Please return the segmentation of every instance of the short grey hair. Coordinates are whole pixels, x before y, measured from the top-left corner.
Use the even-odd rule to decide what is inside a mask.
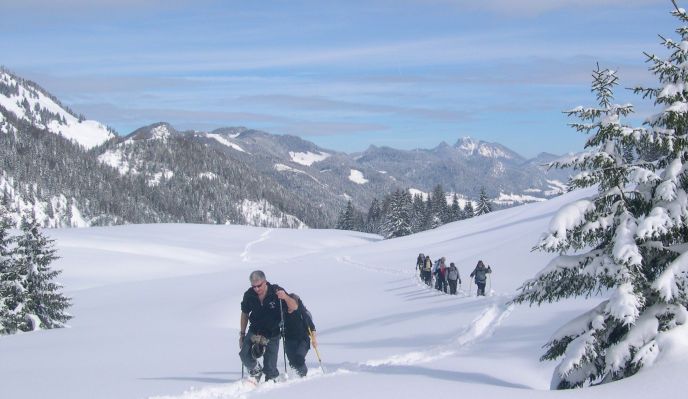
[[[261,281],[266,279],[265,273],[263,271],[259,270],[252,271],[249,277],[250,282],[254,282]]]

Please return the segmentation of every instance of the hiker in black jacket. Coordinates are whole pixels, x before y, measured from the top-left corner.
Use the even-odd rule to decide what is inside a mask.
[[[265,275],[261,270],[255,270],[249,276],[251,287],[244,294],[241,304],[240,335],[240,357],[244,366],[249,370],[249,374],[259,381],[264,372],[266,381],[276,378],[279,374],[277,367],[277,362],[279,351],[281,312],[281,308],[288,312],[294,312],[298,307],[297,302],[292,298],[278,285],[267,282]],[[264,365],[262,369],[257,359],[264,355]],[[246,334],[246,328],[250,320],[250,325]]]
[[[310,313],[304,305],[298,295],[291,293],[290,297],[297,302],[297,310],[285,312],[285,350],[290,366],[295,369],[299,376],[303,377],[307,375],[308,369],[305,363],[305,358],[310,348],[311,337],[312,335],[313,345],[317,345],[315,333],[315,327]]]

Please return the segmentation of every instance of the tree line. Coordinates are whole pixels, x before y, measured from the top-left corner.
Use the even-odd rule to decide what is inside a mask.
[[[477,216],[492,212],[494,206],[486,194],[484,186],[480,191],[480,195],[474,208],[473,201],[466,200],[462,208],[457,193],[453,194],[451,204],[448,203],[446,193],[441,185],[437,185],[426,198],[420,193],[412,195],[408,189],[398,189],[391,193],[384,196],[381,200],[373,199],[367,213],[357,210],[349,200],[339,215],[336,226],[337,229],[367,232],[381,235],[386,238],[399,237],[435,228],[444,224]]]

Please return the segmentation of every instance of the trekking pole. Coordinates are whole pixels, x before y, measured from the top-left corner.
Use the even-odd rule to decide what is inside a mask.
[[[242,361],[241,377],[242,381],[244,378],[244,366]]]
[[[280,332],[282,339],[283,352],[284,364],[284,369],[285,375],[286,377],[287,371],[286,349],[285,344],[285,326],[283,308],[282,304],[282,300],[279,301],[280,305],[280,313],[281,317],[280,328]]]
[[[469,285],[468,296],[471,297],[472,295],[472,281],[473,280],[469,279]]]
[[[313,338],[313,333],[309,325],[308,330],[309,336],[319,362],[320,368],[324,375],[325,371],[323,367],[321,357],[318,348],[318,346],[314,343]]]

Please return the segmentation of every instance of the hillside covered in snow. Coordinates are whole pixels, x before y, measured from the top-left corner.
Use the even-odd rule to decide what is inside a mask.
[[[548,391],[555,362],[539,362],[543,344],[562,324],[601,302],[606,294],[535,307],[509,304],[518,287],[547,264],[552,255],[531,251],[556,211],[566,204],[591,195],[592,191],[577,191],[549,201],[513,208],[450,224],[423,233],[384,241],[378,236],[334,230],[298,230],[185,224],[137,225],[47,231],[56,242],[61,258],[53,265],[61,270],[65,293],[73,298],[71,327],[0,337],[1,353],[2,397],[34,399],[59,398],[165,398],[188,399],[271,397],[283,399],[311,397],[358,398],[448,397],[525,398],[675,397],[688,389],[684,376],[688,370],[688,330],[678,327],[670,340],[671,351],[662,352],[655,365],[630,378],[615,383],[569,391]],[[314,316],[325,373],[320,370],[313,350],[308,355],[309,376],[301,380],[290,371],[287,381],[253,387],[242,382],[238,352],[239,302],[249,285],[248,276],[253,269],[265,270],[268,280],[299,294]],[[458,265],[463,282],[459,296],[444,295],[421,284],[414,269],[416,256],[422,252],[435,259],[443,256]],[[468,275],[479,259],[493,267],[488,297],[475,297]],[[281,354],[277,366],[284,372]]]

